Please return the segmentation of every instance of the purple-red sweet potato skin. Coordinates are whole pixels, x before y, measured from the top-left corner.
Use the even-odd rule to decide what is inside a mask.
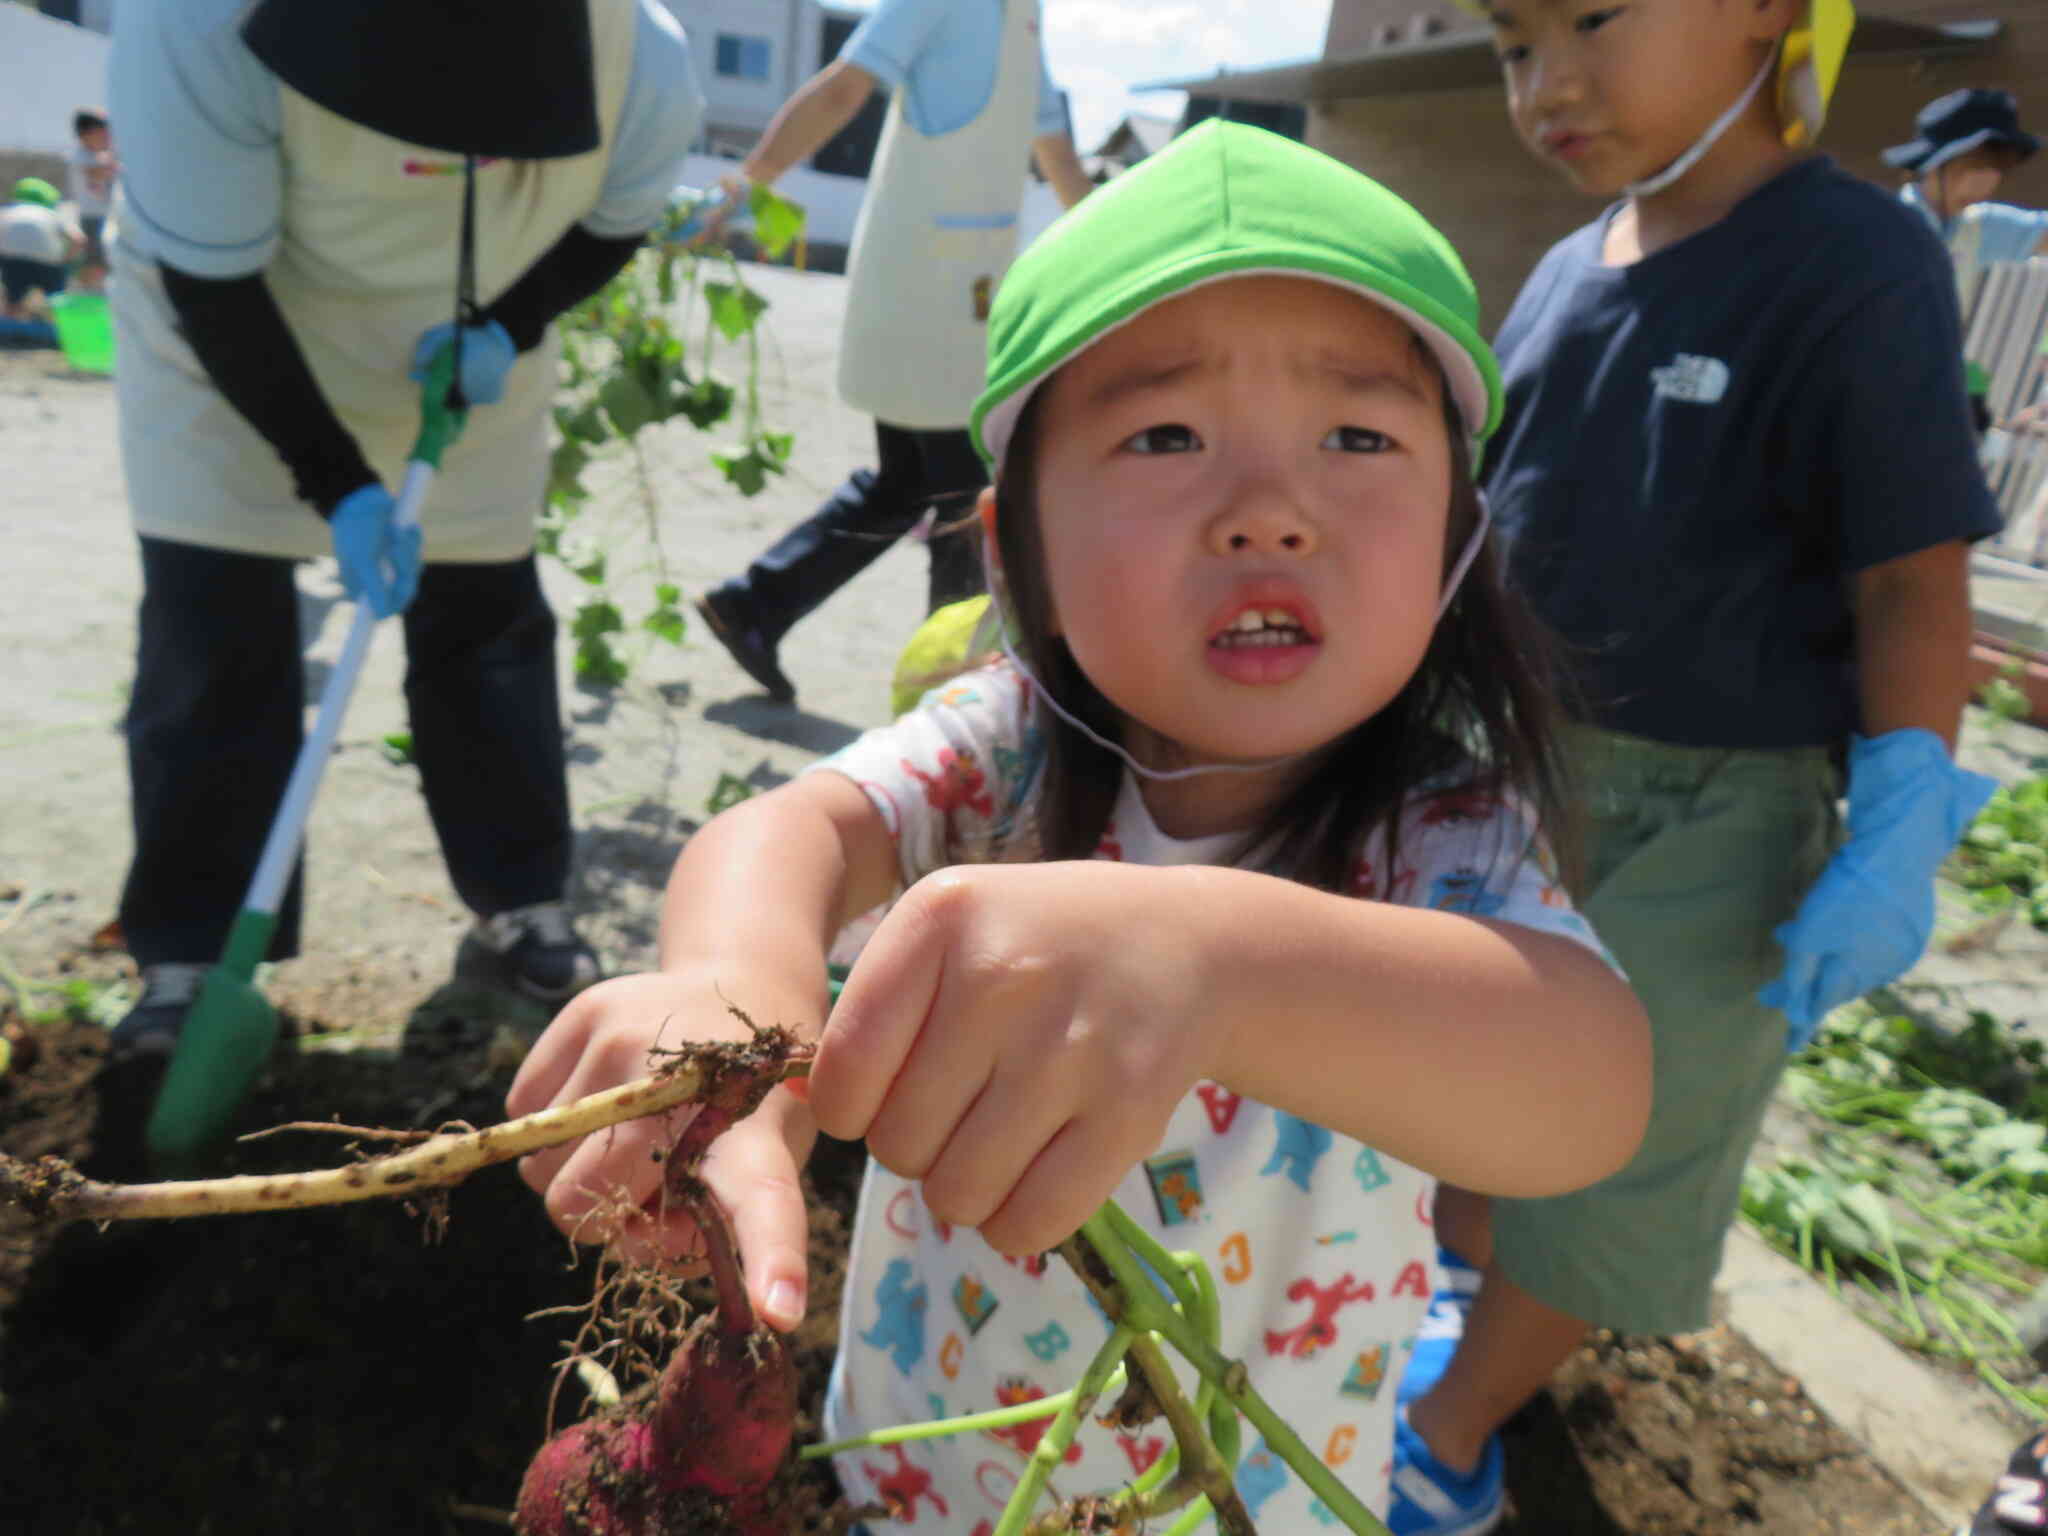
[[[579,1422],[551,1438],[531,1460],[519,1490],[515,1528],[526,1536],[638,1536],[649,1527],[648,1516],[658,1495],[654,1464],[652,1427],[647,1421],[618,1419]]]
[[[797,1385],[794,1367],[782,1338],[764,1327],[739,1335],[723,1328],[708,1316],[695,1328],[665,1368],[653,1416],[654,1442],[667,1463],[662,1472],[688,1486],[727,1498],[745,1498],[767,1487],[788,1455],[797,1413]]]
[[[782,1338],[763,1328],[735,1336],[708,1315],[691,1329],[666,1365],[652,1407],[641,1399],[642,1418],[600,1418],[573,1425],[546,1443],[530,1464],[520,1489],[516,1528],[526,1536],[657,1536],[699,1500],[723,1505],[728,1528],[737,1533],[774,1532],[773,1523],[760,1516],[759,1505],[788,1454],[796,1416],[798,1383]]]

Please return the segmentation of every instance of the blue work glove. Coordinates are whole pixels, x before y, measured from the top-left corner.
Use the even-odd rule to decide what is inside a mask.
[[[1993,779],[1955,767],[1940,737],[1925,729],[1899,729],[1874,738],[1854,738],[1849,760],[1847,839],[1808,892],[1793,920],[1774,931],[1786,957],[1783,973],[1759,992],[1759,1000],[1788,1018],[1787,1049],[1796,1052],[1810,1043],[1822,1018],[1833,1009],[1897,978],[1918,961],[1934,929],[1934,880],[1940,865],[1997,786]]]
[[[400,528],[394,523],[395,501],[383,486],[373,483],[355,490],[337,504],[330,517],[334,551],[340,566],[343,583],[351,599],[367,604],[379,619],[402,611],[414,597],[420,576],[422,535],[418,526]]]
[[[496,320],[486,320],[483,324],[463,327],[460,386],[466,402],[471,405],[494,404],[503,397],[507,377],[517,358],[517,350],[509,334]],[[414,382],[426,382],[431,364],[443,350],[452,347],[457,327],[445,321],[424,331],[416,344],[409,376]]]

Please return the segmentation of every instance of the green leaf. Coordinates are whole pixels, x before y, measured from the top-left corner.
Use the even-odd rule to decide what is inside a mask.
[[[674,401],[676,411],[684,416],[699,430],[708,430],[723,421],[730,415],[735,396],[732,387],[707,376],[695,382]]]
[[[706,803],[706,809],[709,814],[716,815],[752,797],[756,792],[755,787],[746,780],[723,771]]]
[[[739,283],[706,282],[703,289],[714,322],[728,340],[738,340],[752,330],[758,316],[768,308],[768,301],[761,295]]]
[[[381,749],[387,761],[402,766],[414,762],[414,744],[412,734],[408,731],[386,733],[381,740]]]
[[[621,435],[630,438],[659,417],[658,405],[638,376],[630,371],[613,374],[600,389],[599,400],[611,421]]]
[[[575,653],[574,670],[579,678],[600,686],[618,686],[629,674],[629,668],[603,636],[592,636],[580,642]]]
[[[583,439],[565,435],[555,448],[550,461],[548,492],[550,498],[559,497],[568,501],[581,500],[586,494],[581,482],[581,473],[591,458]]]
[[[594,401],[577,410],[558,417],[558,424],[565,435],[589,444],[601,444],[609,439],[611,431],[599,406]]]
[[[625,622],[618,608],[607,600],[593,600],[580,607],[572,619],[571,634],[580,644],[625,631]]]
[[[802,233],[806,222],[806,214],[801,206],[782,197],[764,184],[754,183],[749,200],[749,210],[752,216],[756,242],[766,259],[777,260]]]
[[[686,625],[683,613],[673,602],[665,602],[654,608],[642,621],[642,629],[672,644],[680,644],[685,634]]]
[[[711,454],[711,460],[727,480],[745,496],[754,496],[764,487],[769,468],[756,451],[749,449],[746,453],[734,455]]]

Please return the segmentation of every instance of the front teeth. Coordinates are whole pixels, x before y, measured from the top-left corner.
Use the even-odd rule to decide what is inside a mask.
[[[1249,633],[1269,628],[1298,628],[1290,614],[1278,609],[1262,611],[1248,609],[1240,615],[1231,627],[1237,631]]]
[[[1305,632],[1293,615],[1284,610],[1248,610],[1240,614],[1218,637],[1220,642],[1232,646],[1259,646],[1272,647],[1302,643],[1306,637]]]

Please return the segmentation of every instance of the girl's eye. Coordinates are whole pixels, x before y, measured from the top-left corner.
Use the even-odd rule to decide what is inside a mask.
[[[1174,423],[1147,427],[1124,441],[1123,447],[1129,451],[1141,454],[1167,454],[1193,452],[1201,446],[1200,439],[1192,429],[1182,424]]]
[[[1573,24],[1575,30],[1585,33],[1596,31],[1621,14],[1623,7],[1609,7],[1584,13],[1575,18]]]
[[[1341,426],[1331,429],[1320,446],[1342,452],[1376,454],[1388,451],[1393,445],[1392,439],[1378,430],[1354,426]]]

